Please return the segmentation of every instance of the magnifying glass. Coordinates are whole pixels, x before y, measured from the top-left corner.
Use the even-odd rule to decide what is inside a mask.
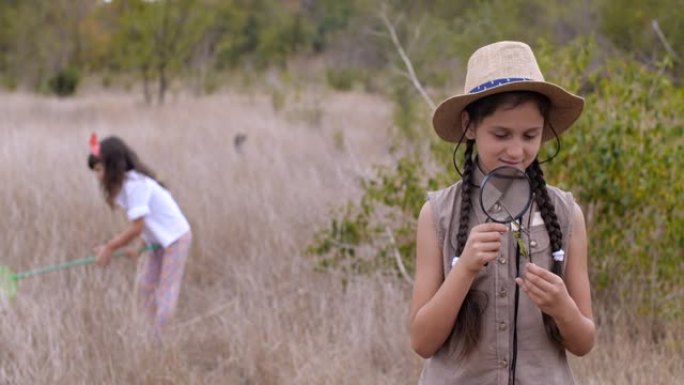
[[[485,176],[481,184],[480,193],[480,206],[490,221],[506,224],[516,221],[520,224],[519,220],[529,208],[532,200],[532,189],[530,180],[526,173],[522,170],[508,166],[503,166],[495,169]]]

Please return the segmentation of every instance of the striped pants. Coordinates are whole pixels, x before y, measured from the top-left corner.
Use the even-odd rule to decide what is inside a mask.
[[[192,240],[192,235],[190,230],[166,248],[160,248],[149,252],[138,277],[138,296],[144,310],[153,320],[155,332],[160,337],[164,328],[171,321],[177,305],[183,275]]]

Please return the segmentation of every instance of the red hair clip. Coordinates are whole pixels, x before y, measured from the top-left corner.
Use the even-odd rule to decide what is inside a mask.
[[[95,157],[99,157],[100,153],[100,145],[96,134],[92,132],[90,139],[90,148],[91,154],[95,156]]]

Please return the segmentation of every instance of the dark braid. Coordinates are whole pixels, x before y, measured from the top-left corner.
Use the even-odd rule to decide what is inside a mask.
[[[554,206],[549,197],[542,170],[536,158],[533,163],[528,167],[527,172],[532,183],[536,203],[540,209],[541,215],[545,225],[550,241],[552,252],[557,251],[562,249],[562,232],[555,210]],[[562,348],[562,337],[558,328],[552,317],[543,312],[543,319],[547,335]],[[563,262],[553,259],[551,272],[563,278]]]
[[[469,217],[472,205],[470,197],[472,189],[472,178],[475,166],[472,157],[474,142],[473,140],[467,140],[465,154],[464,153],[465,160],[462,180],[461,197],[461,210],[459,220],[459,228],[457,238],[456,256],[460,256],[462,253],[466,243],[468,235],[468,231]]]
[[[463,358],[470,354],[477,345],[481,332],[482,325],[481,320],[481,316],[487,301],[486,294],[473,290],[469,290],[464,299],[459,311],[453,333],[462,337],[463,344],[459,356]],[[474,144],[473,140],[466,141],[465,159],[461,189],[461,209],[459,219],[459,229],[457,235],[457,239],[456,256],[461,255],[467,241],[469,230],[469,219],[472,203],[470,198],[473,185],[472,181],[474,172],[475,164],[472,156]]]

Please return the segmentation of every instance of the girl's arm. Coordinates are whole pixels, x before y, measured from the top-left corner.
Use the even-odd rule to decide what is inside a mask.
[[[116,250],[127,245],[141,234],[144,227],[144,217],[141,217],[130,222],[129,226],[121,233],[116,236],[104,245],[100,247],[97,253],[97,263],[105,267],[110,261],[112,253]]]
[[[410,319],[411,344],[416,353],[425,358],[431,357],[446,341],[452,330],[462,303],[476,275],[486,262],[496,258],[500,245],[501,233],[507,230],[504,225],[492,223],[477,226],[472,229],[462,256],[444,280],[443,271],[443,257],[436,233],[431,205],[429,201],[424,204],[418,219],[417,240],[417,260]]]
[[[533,264],[528,264],[525,274],[524,279],[517,278],[518,283],[542,311],[553,317],[563,338],[565,349],[578,356],[586,355],[593,347],[595,340],[595,327],[592,314],[590,289],[587,264],[587,239],[585,222],[583,214],[579,206],[575,204],[575,219],[573,223],[572,235],[568,245],[566,259],[565,282],[558,276],[547,270]]]

